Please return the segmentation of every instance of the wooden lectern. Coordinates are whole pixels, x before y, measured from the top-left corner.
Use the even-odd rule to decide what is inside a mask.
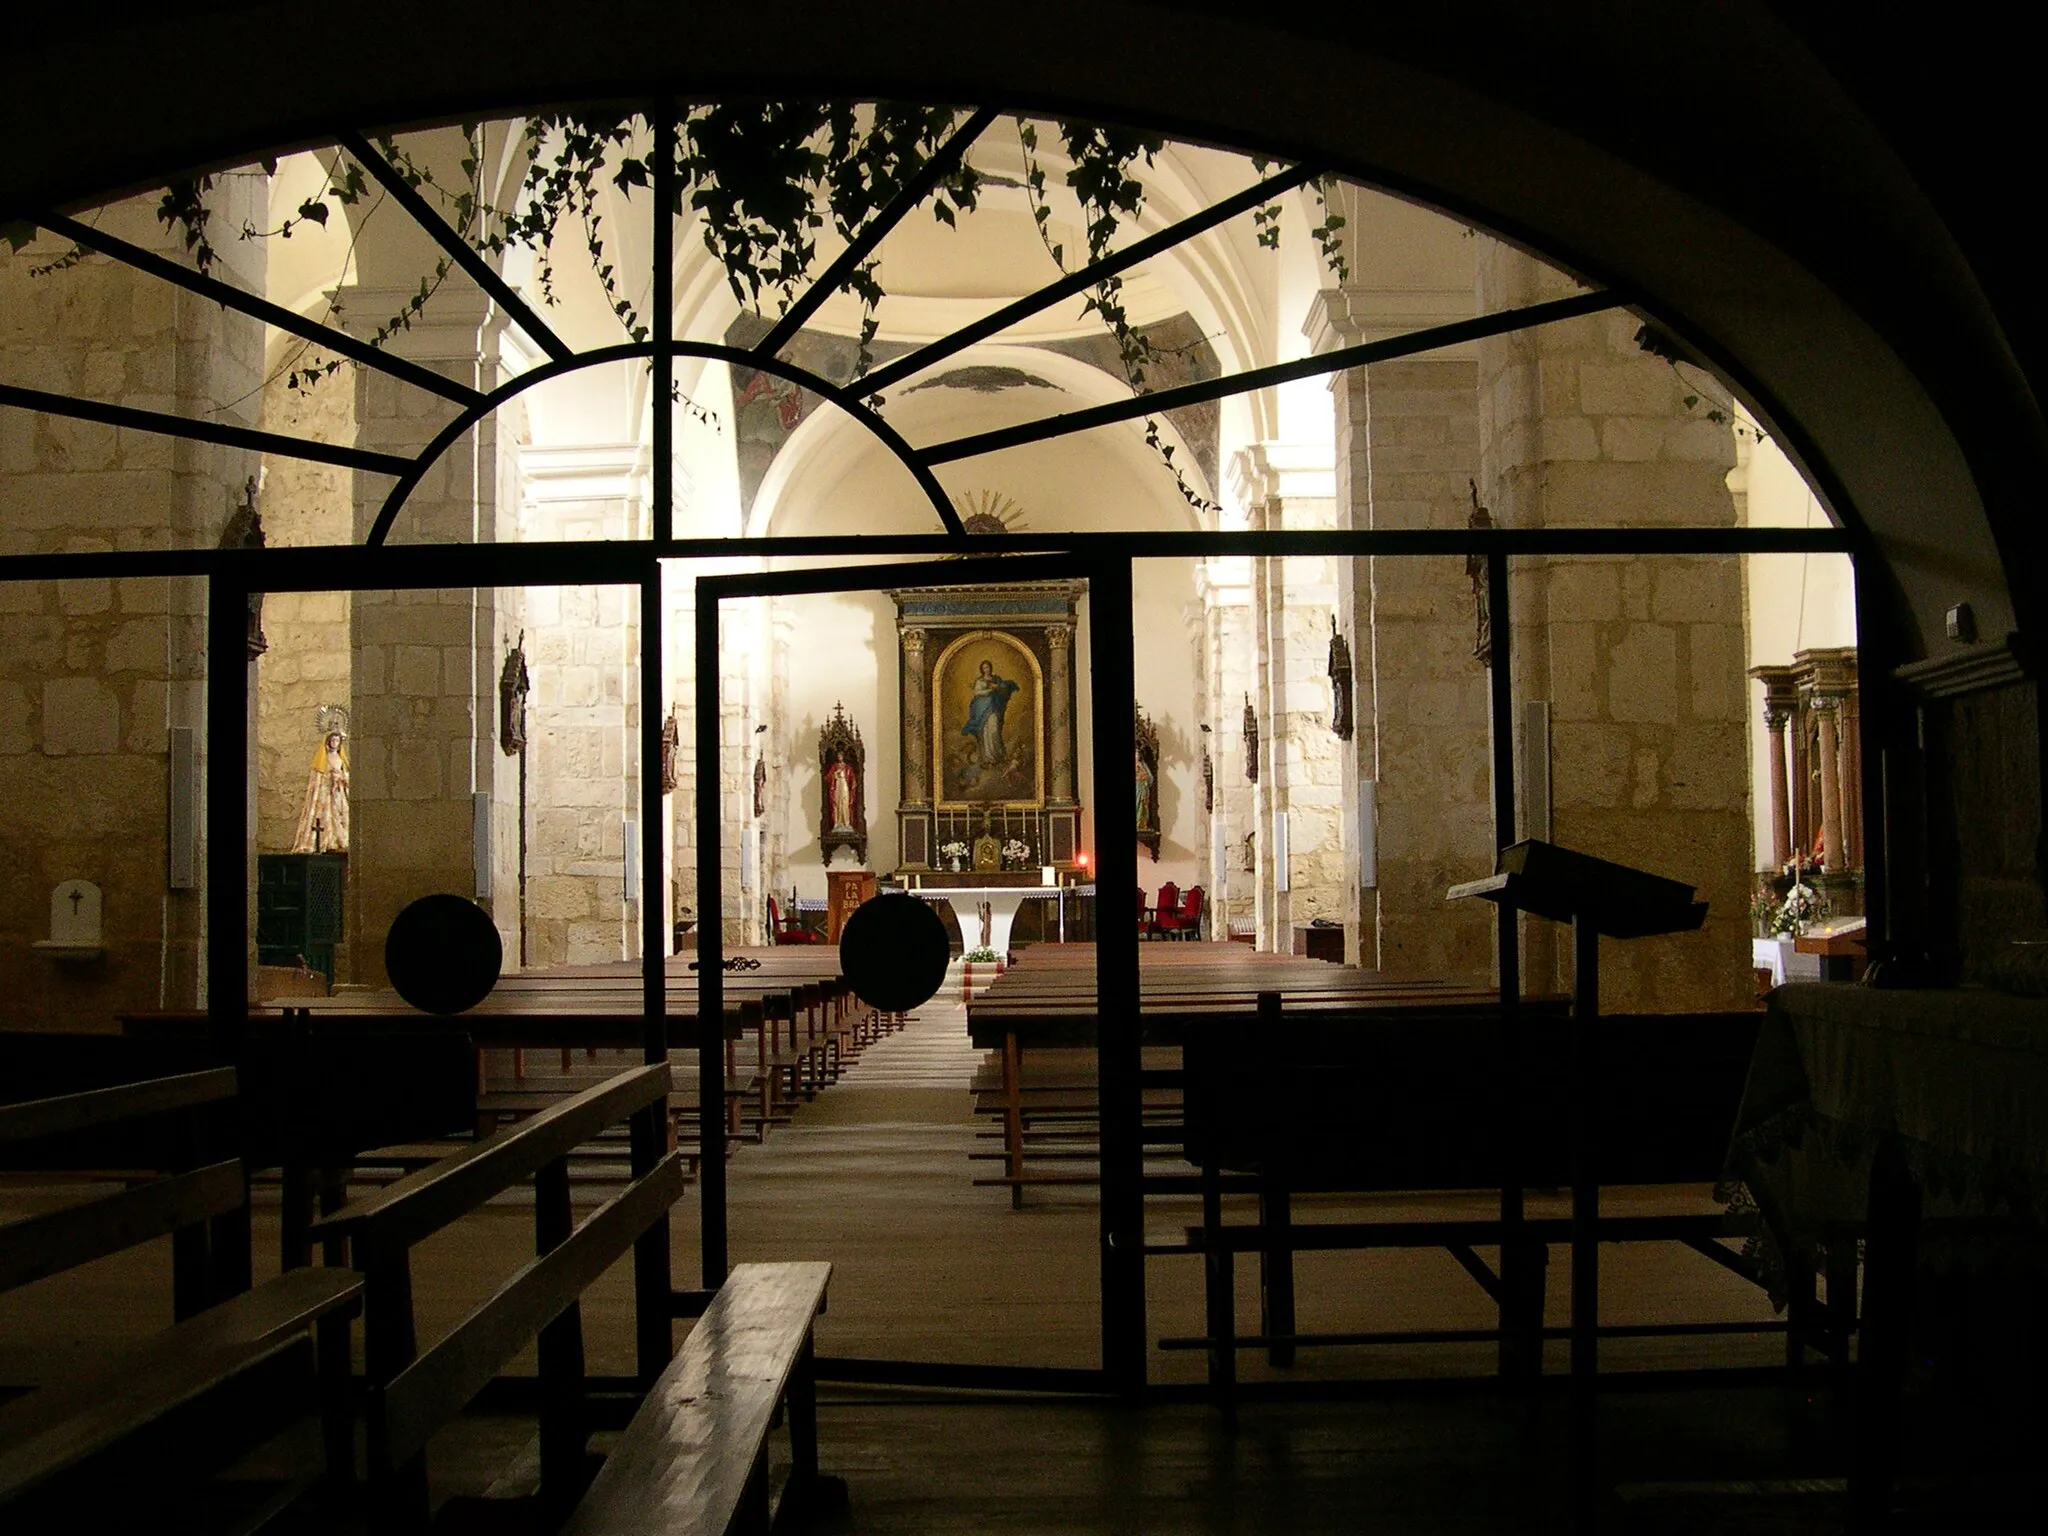
[[[1708,906],[1695,898],[1695,887],[1537,840],[1526,840],[1499,852],[1495,875],[1451,887],[1447,899],[1480,898],[1572,926],[1574,946],[1573,1037],[1570,1388],[1572,1432],[1571,1488],[1577,1528],[1588,1532],[1597,1528],[1596,1423],[1599,1180],[1596,1169],[1598,968],[1600,936],[1630,939],[1699,929]]]
[[[859,869],[855,870],[827,870],[828,892],[826,942],[835,944],[839,942],[845,923],[854,911],[877,894],[877,876],[872,870]]]

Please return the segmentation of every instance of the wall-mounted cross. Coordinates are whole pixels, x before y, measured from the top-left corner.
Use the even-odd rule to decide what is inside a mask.
[[[83,890],[74,889],[68,896],[73,908],[74,917],[78,916],[83,899]]]

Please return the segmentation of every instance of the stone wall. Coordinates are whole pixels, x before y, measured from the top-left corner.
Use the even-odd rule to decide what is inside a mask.
[[[1602,960],[1603,1007],[1665,1011],[1742,1007],[1754,998],[1748,958],[1750,831],[1743,601],[1738,557],[1517,559],[1512,568],[1514,674],[1517,699],[1551,702],[1552,836],[1558,843],[1694,883],[1711,906],[1707,927],[1699,934],[1607,945]],[[1481,492],[1503,526],[1731,526],[1736,512],[1725,478],[1736,460],[1730,427],[1709,419],[1671,367],[1635,345],[1636,319],[1617,313],[1541,327],[1482,343],[1479,349]],[[1575,292],[1572,280],[1505,246],[1488,243],[1479,260],[1480,307],[1489,313]],[[1525,983],[1533,991],[1570,986],[1569,946],[1553,923],[1524,923]],[[1517,782],[1529,784],[1525,754]]]
[[[203,1003],[203,891],[167,889],[168,728],[191,727],[205,744],[205,586],[195,579],[99,579],[58,583],[0,583],[0,869],[0,990],[9,1027],[110,1030],[119,1011]],[[9,383],[253,427],[260,397],[263,328],[209,302],[96,255],[40,277],[28,269],[63,257],[62,243],[46,240],[0,255],[0,360]],[[0,548],[9,553],[212,547],[256,462],[249,452],[8,409],[0,410]],[[51,887],[69,877],[92,881],[103,889],[104,958],[59,964],[31,947],[49,934]],[[100,211],[99,226],[174,260],[186,260],[182,242],[155,221],[152,200],[138,199]],[[263,220],[268,178],[236,172],[219,176],[208,200],[219,228]],[[260,292],[265,277],[262,243],[224,241],[216,276]],[[193,856],[203,879],[203,829]]]
[[[321,739],[316,718],[322,705],[351,706],[349,595],[343,592],[274,593],[265,597],[264,625],[269,647],[257,666],[258,732],[254,743],[257,781],[256,843],[260,852],[290,852],[306,794],[310,766]],[[351,474],[342,468],[272,455],[264,457],[261,507],[267,542],[272,547],[347,544],[353,529]],[[355,443],[353,364],[299,392],[288,388],[282,376],[269,379],[263,393],[262,426],[266,431],[344,445]]]
[[[638,751],[638,642],[637,591],[620,587],[534,588],[525,593],[527,648],[533,684],[528,710],[529,748],[528,963],[537,967],[617,961],[639,951],[624,893],[625,822],[637,817]]]
[[[496,732],[493,593],[463,589],[358,592],[350,600],[355,713],[351,760],[353,802],[348,925],[359,983],[382,985],[382,937],[402,907],[424,894],[475,892],[472,792],[487,785]],[[491,536],[497,525],[497,420],[488,418],[424,475],[390,531],[391,543],[471,543]],[[497,383],[496,336],[487,302],[473,286],[450,275],[421,319],[384,342],[386,349],[486,391]],[[410,455],[430,441],[454,410],[449,401],[365,368],[357,373],[356,413],[359,447]],[[352,328],[397,311],[408,290],[358,287],[345,317]],[[355,476],[354,538],[366,537],[391,483],[384,476]]]

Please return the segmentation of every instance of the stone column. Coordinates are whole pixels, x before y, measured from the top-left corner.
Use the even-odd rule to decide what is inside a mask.
[[[1790,809],[1787,799],[1788,764],[1786,734],[1790,716],[1782,710],[1766,709],[1765,723],[1770,735],[1770,807],[1774,868],[1782,869],[1792,859],[1792,843]]]
[[[1261,948],[1283,952],[1291,948],[1293,926],[1317,916],[1342,917],[1345,877],[1339,740],[1330,729],[1330,695],[1327,676],[1328,639],[1336,602],[1336,562],[1326,557],[1258,558],[1252,561],[1252,600],[1261,742],[1258,829],[1259,883],[1258,941]],[[1334,525],[1333,481],[1329,451],[1318,444],[1263,443],[1241,451],[1231,468],[1253,529],[1329,528]],[[1275,865],[1275,830],[1284,815],[1288,828],[1285,880]]]
[[[1748,909],[1756,855],[1749,813],[1749,749],[1741,561],[1734,556],[1558,557],[1513,561],[1510,617],[1516,694],[1552,705],[1552,837],[1562,845],[1692,882],[1710,909],[1702,932],[1609,946],[1602,957],[1603,1005],[1616,1011],[1709,1011],[1751,1006]],[[1636,317],[1616,312],[1511,333],[1479,343],[1481,494],[1500,527],[1729,527],[1735,522],[1727,475],[1735,464],[1733,431],[1709,416],[1711,384],[1641,350]],[[1579,291],[1572,279],[1503,244],[1480,241],[1477,288],[1481,313],[1509,309]],[[1555,924],[1524,923],[1525,983],[1531,991],[1564,990],[1570,983],[1569,944],[1557,945]]]
[[[8,999],[10,1028],[112,1030],[119,1012],[205,1006],[204,889],[168,887],[166,811],[172,728],[196,732],[203,794],[206,707],[206,585],[199,578],[101,578],[0,583],[0,868],[0,995]],[[209,300],[98,254],[38,276],[29,269],[62,260],[70,243],[47,235],[18,249],[0,243],[0,378],[243,428],[257,426],[264,374],[264,326]],[[259,458],[250,451],[8,409],[0,423],[0,493],[7,549],[13,554],[214,547]],[[51,887],[73,877],[101,886],[104,959],[82,967],[56,963],[32,944],[49,936]],[[92,222],[179,265],[190,265],[181,242],[155,218],[153,197],[108,204]],[[268,179],[258,172],[222,173],[207,198],[216,231],[267,220]],[[222,239],[217,276],[246,291],[266,291],[266,242]],[[201,884],[207,867],[204,806],[191,854]],[[302,792],[313,743],[309,737],[298,775]]]
[[[901,629],[901,792],[898,811],[898,845],[900,865],[912,868],[931,868],[934,853],[930,809],[932,794],[930,779],[930,712],[925,671],[926,630],[913,626]]]
[[[1338,622],[1352,643],[1357,731],[1343,756],[1343,803],[1348,847],[1361,847],[1368,790],[1375,809],[1376,880],[1368,889],[1354,861],[1345,870],[1347,959],[1391,975],[1484,983],[1491,977],[1495,927],[1487,911],[1443,903],[1447,887],[1490,871],[1494,852],[1487,664],[1474,654],[1476,610],[1463,556],[1356,558],[1339,575]],[[1479,456],[1476,350],[1468,347],[1333,375],[1338,521],[1362,529],[1447,529],[1467,526]],[[1319,293],[1304,328],[1320,352],[1470,317],[1473,310],[1470,243],[1450,233],[1436,237],[1435,268],[1469,274],[1461,288],[1352,285]],[[1436,234],[1433,222],[1412,237],[1421,242]]]
[[[1831,699],[1816,699],[1812,706],[1816,722],[1818,745],[1822,830],[1827,872],[1832,875],[1848,868],[1842,832],[1839,741],[1837,731],[1835,701]]]
[[[496,648],[490,593],[468,589],[354,593],[350,619],[355,693],[349,929],[357,982],[382,984],[382,939],[400,908],[426,893],[474,891],[472,791],[491,786],[487,759],[495,734],[495,699],[479,686],[479,656]],[[488,420],[426,475],[391,527],[392,544],[473,543],[495,531],[497,427]],[[482,391],[497,383],[496,330],[489,302],[474,285],[451,273],[422,317],[384,342],[386,349]],[[371,369],[356,374],[357,443],[362,448],[411,455],[433,438],[454,408]],[[397,287],[352,289],[345,319],[351,327],[373,326],[405,304],[411,291]],[[354,531],[358,541],[369,531],[390,483],[384,476],[357,476]]]
[[[1242,867],[1244,841],[1257,825],[1257,789],[1248,776],[1242,744],[1242,710],[1253,683],[1250,576],[1252,562],[1244,556],[1210,558],[1198,568],[1198,587],[1203,603],[1208,658],[1205,673],[1210,682],[1209,743],[1215,782],[1215,802],[1208,832],[1214,868],[1209,898],[1214,917],[1210,926],[1215,937],[1227,940],[1232,922],[1256,924],[1255,873]]]
[[[1071,805],[1074,799],[1074,746],[1071,713],[1071,627],[1064,625],[1051,625],[1045,630],[1050,659],[1048,722],[1051,750],[1050,803],[1059,806]]]

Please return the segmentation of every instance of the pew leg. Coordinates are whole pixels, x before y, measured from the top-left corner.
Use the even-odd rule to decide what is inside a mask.
[[[1212,1165],[1203,1167],[1203,1204],[1205,1311],[1209,1384],[1228,1428],[1235,1428],[1235,1325],[1233,1256],[1223,1244],[1221,1205],[1220,1170]]]
[[[1852,1531],[1882,1531],[1888,1523],[1900,1437],[1899,1418],[1909,1360],[1909,1339],[1922,1193],[1896,1143],[1888,1140],[1878,1148],[1871,1175],[1865,1253],[1863,1326],[1857,1368],[1855,1441],[1848,1483]]]
[[[373,1476],[368,1494],[368,1529],[382,1533],[395,1533],[399,1536],[428,1536],[432,1525],[430,1496],[424,1455],[417,1455],[404,1465]]]
[[[1291,1236],[1291,1198],[1288,1189],[1275,1183],[1263,1183],[1260,1194],[1260,1214],[1267,1241],[1261,1251],[1261,1307],[1262,1331],[1270,1338],[1286,1338],[1288,1342],[1268,1345],[1268,1360],[1275,1368],[1290,1368],[1295,1362],[1295,1347],[1290,1338],[1296,1332],[1294,1257]]]
[[[314,1170],[305,1162],[293,1161],[284,1164],[280,1171],[280,1268],[286,1270],[309,1267],[311,1263],[311,1242],[309,1230],[314,1205]]]
[[[1802,1245],[1796,1248],[1788,1246],[1785,1251],[1787,1297],[1785,1341],[1787,1371],[1795,1377],[1803,1372],[1809,1335],[1819,1332],[1815,1326],[1818,1313],[1814,1257],[1811,1249]]]
[[[320,1319],[315,1328],[317,1373],[326,1477],[331,1489],[338,1491],[352,1487],[355,1480],[355,1447],[350,1395],[352,1366],[350,1320],[347,1315],[330,1315]]]
[[[1023,1121],[1021,1101],[1021,1053],[1016,1033],[1006,1032],[1002,1059],[1004,1136],[1007,1172],[1013,1209],[1021,1209],[1023,1204]]]
[[[1543,1372],[1542,1336],[1548,1257],[1547,1244],[1523,1240],[1501,1245],[1501,1374],[1509,1379],[1533,1386]]]
[[[1856,1246],[1852,1239],[1842,1238],[1827,1242],[1824,1255],[1827,1299],[1827,1353],[1830,1365],[1838,1370],[1848,1368],[1850,1340],[1855,1328],[1857,1313],[1858,1275]]]
[[[769,1536],[773,1514],[767,1450],[764,1445],[751,1470],[743,1496],[730,1530],[750,1536]]]
[[[792,1371],[787,1390],[786,1405],[792,1452],[792,1480],[806,1483],[816,1480],[818,1471],[815,1358],[812,1338],[807,1334]]]

